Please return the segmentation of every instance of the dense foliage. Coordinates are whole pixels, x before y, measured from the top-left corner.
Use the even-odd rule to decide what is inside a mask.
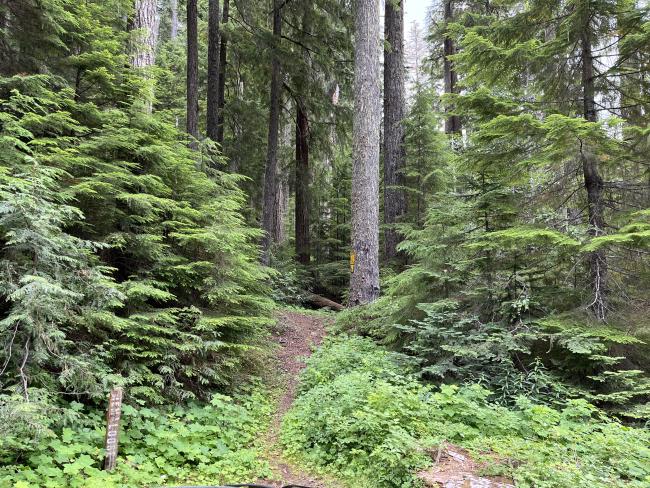
[[[179,135],[171,126],[137,112],[130,114],[116,110],[100,113],[92,106],[87,108],[98,120],[91,128],[80,123],[88,113],[73,114],[72,94],[45,77],[7,79],[3,85],[5,96],[3,133],[5,170],[2,189],[4,197],[2,225],[6,236],[3,266],[6,270],[4,289],[10,305],[2,326],[12,332],[5,367],[15,372],[14,382],[29,376],[39,386],[56,380],[71,393],[101,391],[110,371],[126,373],[123,381],[133,394],[156,400],[160,394],[179,397],[199,391],[202,385],[227,383],[226,366],[234,367],[234,356],[266,321],[265,312],[269,305],[261,296],[265,274],[256,263],[255,230],[247,228],[238,212],[243,198],[232,177],[214,171],[210,177],[196,168],[191,153],[178,147]],[[32,355],[29,372],[21,371],[21,364]]]
[[[4,466],[0,470],[0,485],[20,488],[39,487],[112,487],[157,486],[161,484],[230,483],[240,480],[268,476],[270,467],[262,460],[260,448],[256,441],[259,430],[265,428],[271,405],[267,399],[267,392],[256,390],[233,398],[216,394],[204,405],[193,404],[165,409],[124,407],[120,443],[120,457],[116,471],[109,473],[99,469],[102,461],[105,430],[103,415],[96,411],[87,411],[81,404],[73,402],[69,406],[67,424],[60,430],[44,435],[37,448],[24,457],[16,458],[11,455],[11,438],[3,438],[0,448],[0,459]]]
[[[45,29],[52,29],[50,44],[33,43],[24,36],[27,19],[10,14],[12,21],[1,31],[8,36],[1,48],[26,69],[32,64],[48,68],[44,74],[12,74],[12,65],[2,63],[8,75],[0,78],[0,292],[0,329],[2,337],[0,356],[0,408],[4,456],[22,456],[41,448],[45,433],[58,432],[71,413],[66,400],[102,405],[109,389],[117,385],[126,387],[128,403],[155,404],[210,398],[215,389],[231,388],[245,369],[251,369],[269,323],[268,272],[258,264],[258,230],[248,225],[242,213],[246,196],[239,186],[241,177],[223,172],[219,155],[191,151],[185,145],[186,136],[162,113],[149,113],[141,100],[149,80],[124,63],[126,36],[121,17],[123,9],[110,2],[46,2],[43,6],[28,2],[20,7],[29,9]],[[71,46],[75,55],[64,56]]]
[[[385,14],[362,17],[380,4],[372,0],[0,0],[0,483],[22,486],[118,486],[227,481],[265,476],[269,469],[254,439],[270,410],[257,391],[234,395],[266,366],[274,306],[364,305],[339,314],[337,329],[358,336],[329,342],[303,375],[299,401],[286,420],[283,437],[287,453],[367,486],[412,486],[414,471],[432,462],[427,450],[449,441],[495,458],[494,469],[525,486],[644,486],[649,483],[647,426],[650,418],[650,209],[649,113],[650,6],[634,0],[434,0],[424,34],[414,25],[403,49],[403,15],[411,0],[383,0]],[[108,391],[117,385],[125,388],[125,427],[119,466],[115,474],[100,473],[102,416]],[[353,91],[377,73],[384,54],[384,123],[384,144],[366,144],[380,133],[378,78],[370,83],[374,95]],[[385,166],[377,179],[380,145]],[[377,42],[363,43],[365,27]],[[379,38],[381,18],[386,21],[383,43]]]
[[[366,339],[341,337],[330,341],[311,358],[302,379],[300,396],[285,420],[282,437],[286,450],[304,462],[330,469],[350,480],[352,486],[397,487],[417,486],[414,471],[432,464],[439,445],[449,443],[465,447],[480,459],[489,460],[489,475],[506,475],[523,487],[575,486],[580,487],[643,487],[650,481],[650,456],[648,431],[624,426],[606,417],[602,412],[583,400],[570,401],[560,410],[535,404],[522,395],[513,409],[507,409],[487,401],[490,392],[477,385],[468,387],[443,386],[439,389],[423,386],[406,373],[398,358]]]
[[[633,2],[529,2],[507,1],[492,5],[457,1],[433,5],[428,43],[429,59],[415,81],[406,138],[410,213],[402,225],[407,266],[397,276],[385,275],[384,298],[340,322],[368,334],[412,356],[427,382],[483,383],[502,404],[512,404],[520,393],[549,405],[580,397],[631,418],[647,419],[649,394],[648,357],[648,172],[646,144],[646,84],[638,78],[647,66],[648,9]],[[437,121],[454,116],[463,130],[448,134],[446,145]],[[452,70],[458,84],[440,96],[440,80]],[[442,48],[451,42],[456,48],[443,67]]]

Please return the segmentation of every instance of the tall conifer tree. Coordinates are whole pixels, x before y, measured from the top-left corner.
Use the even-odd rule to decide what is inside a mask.
[[[379,0],[358,0],[356,4],[355,19],[354,74],[353,156],[352,179],[352,246],[349,303],[354,306],[374,301],[379,295],[379,167],[380,123],[380,29]]]
[[[198,9],[197,0],[187,0],[187,62],[186,85],[187,94],[186,109],[186,124],[187,132],[193,140],[190,143],[190,147],[197,148],[196,140],[199,136],[198,121],[199,108],[198,87]]]
[[[271,72],[269,117],[266,162],[265,166],[262,217],[262,229],[264,233],[262,241],[262,263],[269,264],[272,244],[277,242],[280,232],[278,228],[278,211],[279,207],[277,202],[278,184],[278,153],[282,84],[282,74],[280,60],[280,55],[278,51],[282,33],[282,14],[281,10],[283,4],[281,0],[273,0],[272,23],[274,44],[271,48]]]
[[[220,62],[219,27],[220,19],[219,0],[209,0],[208,37],[208,62],[207,85],[206,132],[207,136],[214,141],[218,141],[219,99]]]
[[[383,142],[384,154],[384,219],[387,227],[385,233],[385,258],[392,261],[397,255],[397,247],[400,237],[394,226],[406,212],[406,198],[404,190],[405,142],[404,122],[406,101],[405,97],[404,36],[404,1],[386,0],[385,5],[384,83],[384,138]]]

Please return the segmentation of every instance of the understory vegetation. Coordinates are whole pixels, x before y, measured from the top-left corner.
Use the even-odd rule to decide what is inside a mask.
[[[243,356],[252,355],[262,339],[272,304],[265,291],[267,274],[256,261],[255,230],[247,227],[239,213],[243,198],[234,177],[214,171],[211,177],[197,168],[189,150],[178,147],[179,133],[171,125],[142,113],[117,110],[99,112],[94,104],[75,106],[73,94],[52,77],[40,76],[4,78],[0,87],[3,122],[1,131],[3,171],[0,178],[0,225],[4,230],[2,293],[5,297],[2,325],[7,334],[3,367],[3,386],[22,385],[22,395],[2,395],[3,423],[14,426],[12,402],[30,401],[30,410],[57,411],[53,403],[60,394],[103,399],[108,384],[127,387],[132,400],[141,404],[206,397],[211,387],[232,384]]]
[[[100,469],[104,454],[105,418],[101,411],[86,409],[82,404],[74,402],[66,406],[64,426],[61,430],[47,430],[40,433],[37,446],[26,452],[21,449],[21,438],[4,436],[0,443],[0,486],[12,486],[18,488],[54,488],[58,487],[87,488],[154,486],[173,484],[222,484],[265,477],[270,474],[268,463],[264,460],[258,437],[267,427],[269,415],[273,407],[267,392],[256,386],[231,397],[217,394],[204,404],[190,403],[185,406],[158,408],[124,406],[120,442],[120,461],[115,471],[109,473]]]
[[[284,341],[274,328],[281,308],[338,310],[330,341],[310,359],[296,403],[285,419],[281,440],[288,456],[368,488],[417,486],[416,471],[432,464],[432,453],[450,443],[468,449],[489,474],[502,475],[525,487],[649,487],[650,479],[650,4],[629,0],[0,0],[0,487],[151,487],[182,483],[245,482],[269,477],[273,461],[264,436],[280,384],[264,384],[278,373],[270,357]],[[115,471],[103,471],[105,415],[109,393],[119,387],[124,393],[119,455]],[[425,2],[419,25],[407,19]]]
[[[367,339],[343,336],[329,341],[308,360],[308,367],[301,377],[299,397],[283,423],[282,440],[286,451],[306,463],[333,471],[349,480],[353,486],[382,487],[418,486],[414,473],[434,463],[437,449],[448,443],[466,448],[480,461],[485,462],[484,474],[506,476],[522,487],[646,487],[650,481],[650,435],[647,430],[622,425],[583,399],[568,401],[558,409],[539,404],[524,396],[517,398],[512,407],[507,408],[490,401],[491,392],[478,385],[430,387],[420,383],[404,364],[404,357],[389,352]]]

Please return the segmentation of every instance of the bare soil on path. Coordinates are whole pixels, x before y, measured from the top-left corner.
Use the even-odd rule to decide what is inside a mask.
[[[291,406],[296,396],[300,372],[305,368],[304,359],[311,355],[313,348],[319,345],[326,334],[325,328],[328,318],[315,314],[307,314],[290,311],[284,311],[277,315],[278,320],[273,337],[279,347],[276,354],[281,381],[282,392],[278,402],[278,406],[264,440],[267,447],[267,458],[274,473],[273,480],[258,480],[257,483],[272,486],[279,488],[283,486],[293,484],[313,488],[342,488],[342,484],[326,478],[305,472],[288,461],[283,457],[279,441],[279,436],[282,419]]]
[[[273,416],[269,429],[263,437],[266,457],[274,474],[272,479],[257,480],[256,483],[280,488],[287,485],[294,485],[312,488],[344,488],[344,484],[332,479],[306,472],[283,457],[282,450],[279,444],[279,438],[282,419],[293,403],[296,397],[300,373],[306,366],[304,361],[322,341],[326,334],[325,328],[329,319],[323,315],[284,311],[277,315],[278,321],[272,337],[278,345],[277,356],[277,372],[280,376],[278,386],[281,390],[277,409]],[[482,465],[472,459],[469,453],[461,448],[450,444],[440,446],[438,453],[430,453],[434,462],[431,467],[418,473],[418,477],[427,486],[445,488],[515,488],[511,480],[495,477],[482,477],[478,475]]]

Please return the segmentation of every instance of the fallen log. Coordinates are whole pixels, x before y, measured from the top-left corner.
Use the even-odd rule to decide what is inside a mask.
[[[319,295],[311,293],[307,293],[306,298],[307,302],[317,307],[322,308],[329,308],[335,311],[341,311],[345,309],[343,305],[333,301],[329,299]]]

